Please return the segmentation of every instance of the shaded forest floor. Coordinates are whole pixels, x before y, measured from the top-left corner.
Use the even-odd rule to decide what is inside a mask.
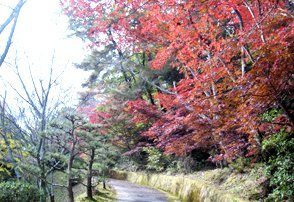
[[[54,188],[55,200],[57,202],[66,202],[68,198],[67,193],[67,189],[63,187],[56,187]],[[66,185],[66,174],[65,174],[62,172],[56,171],[53,176],[54,178],[54,180],[57,184]],[[76,197],[82,194],[86,190],[84,186],[81,184],[77,184],[79,185],[75,185],[73,189]]]
[[[94,201],[99,202],[112,202],[116,201],[116,194],[114,190],[109,186],[106,187],[106,189],[103,189],[102,184],[99,184],[97,187],[98,191],[97,191],[93,193],[93,197]],[[76,197],[76,201],[79,202],[93,202],[93,201],[86,199],[86,194],[84,186],[83,188],[82,186],[84,193]]]
[[[93,192],[93,197],[95,201],[100,202],[111,202],[115,201],[115,192],[108,186],[107,185],[107,189],[103,189],[102,184],[97,185],[97,190]],[[86,194],[86,188],[83,184],[78,184],[73,187],[73,188],[75,199],[75,201],[80,202],[86,202],[91,201],[86,199],[85,200]],[[55,201],[58,202],[66,202],[68,198],[67,193],[67,189],[62,187],[55,187],[54,191],[55,193]],[[55,172],[54,174],[54,178],[57,184],[66,184],[66,176],[64,173],[60,172]]]

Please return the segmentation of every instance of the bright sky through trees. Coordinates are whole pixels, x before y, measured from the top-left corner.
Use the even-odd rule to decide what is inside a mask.
[[[3,79],[13,81],[13,74],[10,64],[14,64],[15,58],[17,55],[17,59],[20,64],[20,69],[26,67],[29,63],[36,78],[44,78],[45,80],[48,73],[53,53],[55,55],[54,66],[56,74],[60,74],[64,70],[61,80],[62,81],[61,86],[65,89],[72,88],[74,97],[76,99],[76,93],[87,74],[79,70],[75,69],[72,64],[81,61],[85,53],[83,42],[79,39],[74,37],[67,37],[71,34],[68,28],[67,17],[60,12],[59,0],[28,0],[24,6],[21,12],[17,26],[14,34],[12,46],[4,63],[0,70],[0,75]],[[18,2],[14,0],[0,0],[0,14],[1,22],[6,18],[10,11],[7,6],[13,7]],[[6,34],[5,32],[0,39],[0,47],[4,46]],[[5,90],[4,84],[0,82],[1,88],[1,92]]]

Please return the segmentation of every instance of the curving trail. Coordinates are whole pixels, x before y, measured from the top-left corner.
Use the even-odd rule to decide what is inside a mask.
[[[167,198],[165,194],[157,190],[145,187],[138,185],[125,181],[120,180],[110,179],[109,184],[110,186],[114,188],[117,194],[118,202],[168,202]]]

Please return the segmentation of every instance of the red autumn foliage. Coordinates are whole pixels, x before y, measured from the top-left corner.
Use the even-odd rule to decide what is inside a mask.
[[[164,110],[156,111],[155,107],[147,104],[141,100],[129,102],[129,110],[134,113],[134,121],[146,123],[150,121],[153,125],[141,135],[151,138],[157,146],[164,149],[168,153],[184,155],[195,149],[201,149],[209,151],[216,150],[215,159],[220,160],[224,159],[230,160],[240,155],[250,156],[258,153],[260,148],[258,137],[259,115],[274,104],[283,109],[286,120],[291,130],[293,125],[293,109],[285,104],[285,99],[293,99],[293,46],[293,16],[285,6],[285,1],[259,0],[217,0],[201,1],[189,0],[185,1],[163,0],[106,1],[64,0],[63,5],[67,13],[80,22],[88,29],[89,38],[96,44],[106,44],[114,39],[120,48],[134,52],[148,51],[157,55],[149,64],[151,68],[160,69],[167,64],[178,68],[185,74],[185,78],[180,81],[175,88],[170,90],[175,93],[171,95],[157,93],[157,99]]]
[[[111,114],[106,112],[100,111],[96,108],[104,105],[102,104],[95,106],[87,106],[79,107],[78,112],[83,114],[87,116],[89,120],[90,123],[95,124],[101,124],[105,122],[104,120],[107,119],[111,118]]]
[[[138,100],[134,101],[130,101],[128,102],[128,106],[125,110],[132,114],[133,117],[132,120],[135,123],[142,123],[147,124],[159,118],[159,113],[156,106],[146,103],[146,101],[144,100]]]

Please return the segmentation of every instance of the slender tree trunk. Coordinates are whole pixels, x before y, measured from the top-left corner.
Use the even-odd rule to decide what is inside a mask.
[[[149,85],[148,83],[146,88],[149,99],[152,105],[155,105],[155,102],[152,94],[151,87]]]
[[[67,167],[68,174],[67,185],[68,197],[68,201],[70,202],[74,202],[73,184],[72,173],[72,169],[74,157],[74,153],[75,143],[73,143],[73,144],[70,155],[68,163],[68,169]]]
[[[72,174],[71,172],[72,168],[72,162],[70,159],[71,163],[69,163],[68,168],[68,174],[67,185],[68,197],[68,201],[70,202],[74,202],[74,196],[73,189]]]
[[[74,198],[73,187],[72,179],[68,179],[67,189],[68,191],[68,197],[69,201],[68,199],[69,202],[74,202]]]
[[[39,186],[39,188],[43,193],[44,194],[40,196],[40,202],[46,202],[47,190],[46,178],[45,171],[45,166],[43,161],[43,157],[44,153],[42,152],[43,150],[43,138],[41,138],[39,142],[39,144],[37,154],[37,163],[41,173],[40,172],[40,176],[38,180]]]
[[[103,189],[106,189],[106,181],[105,170],[103,169],[102,173],[103,179],[102,183],[103,181]]]
[[[92,186],[93,170],[93,165],[95,154],[95,149],[92,148],[91,151],[90,160],[88,166],[87,184],[87,198],[89,199],[93,199]]]
[[[120,67],[120,71],[122,72],[125,82],[129,85],[129,88],[132,88],[131,82],[131,78],[127,75],[127,72],[125,68],[124,69],[123,60],[124,58],[122,50],[119,48],[116,42],[113,38],[113,37],[110,27],[109,28],[107,34],[110,38],[111,36],[111,41],[114,47],[117,51],[119,56]]]
[[[103,179],[103,189],[106,189],[106,181],[107,180]]]
[[[49,198],[50,196],[50,202],[55,202],[55,198],[54,195],[50,194]]]
[[[89,199],[93,199],[92,186],[92,176],[89,175],[91,174],[88,174],[87,179],[87,198]]]
[[[40,188],[43,193],[43,194],[40,198],[40,202],[46,202],[47,189],[46,191],[47,186],[45,177],[42,173],[41,175],[40,184]]]
[[[37,156],[38,166],[40,168],[40,172],[41,172],[39,181],[40,187],[40,188],[44,194],[41,196],[40,201],[41,202],[46,202],[47,194],[47,183],[46,179],[47,177],[45,173],[46,173],[45,168],[44,157],[45,153],[44,144],[44,138],[41,137],[39,144]],[[45,130],[40,130],[43,131]]]
[[[50,176],[51,174],[51,184],[50,191],[48,192],[50,192],[49,196],[50,198],[50,202],[55,202],[54,189],[53,185],[52,185],[54,181],[53,174],[53,172],[51,172]]]

